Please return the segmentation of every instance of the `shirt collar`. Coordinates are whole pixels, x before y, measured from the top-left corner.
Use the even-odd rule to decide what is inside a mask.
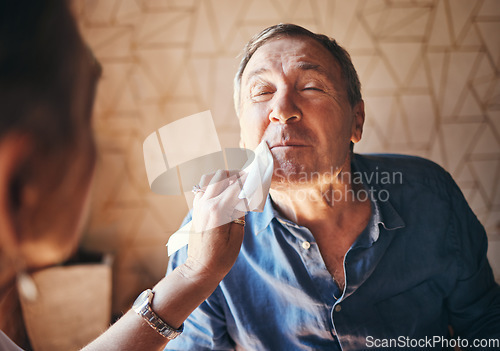
[[[379,239],[380,233],[379,223],[387,230],[393,230],[404,227],[405,225],[403,220],[388,201],[378,201],[375,194],[371,200],[372,214],[369,223],[359,236],[355,243],[355,246],[360,247],[369,247]]]
[[[268,194],[265,206],[261,215],[255,216],[255,235],[257,235],[266,229],[272,220],[274,218],[278,216],[278,214],[274,207],[271,199],[269,194]]]
[[[374,200],[378,207],[380,221],[379,223],[383,225],[386,230],[392,230],[401,228],[405,227],[405,223],[401,217],[391,204],[389,200],[383,201],[377,201],[376,199]]]
[[[378,172],[378,170],[369,170],[364,167],[362,162],[359,162],[360,155],[353,154],[351,165],[351,172],[361,175],[364,187],[367,192],[372,195],[371,201],[372,205],[373,215],[372,214],[373,225],[382,224],[386,230],[392,230],[405,227],[405,223],[394,207],[392,205],[390,201],[390,193],[388,189],[382,189],[379,184],[370,182],[370,179],[376,179],[376,177],[368,177],[368,172]]]

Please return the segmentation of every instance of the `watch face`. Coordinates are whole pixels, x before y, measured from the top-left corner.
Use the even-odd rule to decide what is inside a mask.
[[[150,294],[152,294],[152,291],[148,289],[148,290],[143,291],[137,298],[134,303],[132,307],[133,310],[137,312],[141,311],[148,303]]]

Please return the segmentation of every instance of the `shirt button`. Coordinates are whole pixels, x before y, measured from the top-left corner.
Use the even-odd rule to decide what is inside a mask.
[[[335,307],[335,311],[338,312],[340,312],[342,308],[341,305],[336,305]]]
[[[302,244],[302,248],[306,250],[308,250],[309,249],[311,245],[308,241],[304,241]]]

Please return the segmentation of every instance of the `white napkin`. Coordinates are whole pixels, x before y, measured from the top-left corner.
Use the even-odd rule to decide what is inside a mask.
[[[262,141],[254,151],[255,155],[254,159],[244,170],[248,175],[238,196],[239,200],[236,205],[234,211],[247,212],[245,211],[262,212],[264,208],[271,183],[273,171],[273,158],[266,142]],[[168,249],[168,256],[170,256],[179,249],[188,244],[189,240],[189,235],[192,228],[192,221],[190,221],[169,237],[167,245]]]

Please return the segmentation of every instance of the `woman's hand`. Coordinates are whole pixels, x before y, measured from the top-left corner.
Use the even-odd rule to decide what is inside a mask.
[[[177,329],[200,304],[212,294],[220,282],[229,271],[236,260],[243,240],[244,226],[230,222],[235,219],[244,217],[244,213],[235,211],[234,206],[239,202],[238,195],[247,174],[222,170],[210,175],[203,176],[200,182],[201,191],[197,192],[194,199],[193,218],[193,230],[190,234],[187,260],[159,282],[153,289],[155,293],[152,308],[165,323]],[[138,315],[132,309],[105,333],[91,344],[86,347],[84,351],[103,350],[162,350],[168,340],[156,332]]]
[[[217,284],[229,271],[235,262],[242,244],[244,229],[243,225],[231,222],[236,218],[244,219],[244,213],[236,210],[235,205],[242,200],[237,197],[247,176],[242,172],[220,170],[215,173],[202,176],[199,186],[201,190],[196,193],[193,204],[193,223],[188,246],[188,258],[185,264],[192,272],[203,279],[218,280]]]

